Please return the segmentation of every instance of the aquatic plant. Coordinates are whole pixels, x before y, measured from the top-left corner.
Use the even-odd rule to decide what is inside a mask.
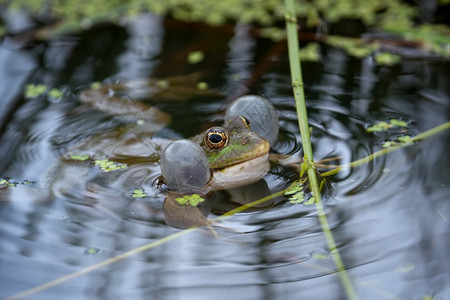
[[[12,1],[0,0],[0,4],[5,4],[6,9],[4,14],[14,10],[21,10],[29,12],[40,21],[44,20],[50,25],[36,32],[35,37],[45,38],[53,34],[74,32],[87,29],[101,22],[112,22],[120,24],[140,13],[147,12],[163,16],[169,16],[177,20],[187,22],[199,22],[214,26],[219,26],[228,23],[244,23],[258,25],[260,35],[278,41],[285,39],[286,35],[285,30],[277,25],[284,20],[286,12],[282,0],[228,0],[220,1],[210,0],[198,1],[176,0],[167,1],[141,0],[119,1],[95,0],[84,2],[81,6],[79,1],[73,0],[18,0]],[[417,27],[414,19],[417,15],[416,8],[400,0],[380,0],[376,1],[350,0],[337,1],[333,0],[299,0],[294,3],[295,17],[301,20],[301,28],[320,28],[327,24],[336,24],[344,20],[352,20],[360,22],[363,26],[397,34],[399,39],[420,42],[424,49],[445,56],[450,56],[449,39],[450,28],[444,25],[423,24]],[[373,43],[357,38],[360,42],[357,48],[342,44],[348,42],[344,40],[336,46],[342,45],[352,56],[363,57],[373,52]],[[189,63],[196,63],[202,60],[201,53],[194,52],[189,58]],[[0,35],[7,34],[7,28],[0,28]],[[331,45],[337,41],[328,40]]]

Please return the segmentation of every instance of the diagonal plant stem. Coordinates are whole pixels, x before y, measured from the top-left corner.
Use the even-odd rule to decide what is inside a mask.
[[[334,166],[335,169],[326,172],[321,174],[322,177],[330,176],[338,173],[341,169],[346,168],[350,168],[359,166],[373,160],[378,157],[385,155],[389,153],[413,144],[414,143],[430,137],[435,135],[443,131],[450,129],[450,122],[447,122],[440,125],[419,134],[412,138],[410,143],[401,144],[391,147],[382,149],[373,153],[370,155],[360,159],[352,162],[345,165]]]
[[[330,251],[333,255],[333,259],[348,299],[357,299],[351,280],[347,273],[341,258],[328,223],[321,198],[320,190],[316,173],[309,131],[303,84],[300,61],[297,28],[297,22],[294,4],[294,0],[285,0],[287,38],[290,67],[292,80],[293,89],[298,119],[300,132],[302,140],[309,183],[315,200],[315,204],[318,214],[322,230],[326,239],[327,244]]]

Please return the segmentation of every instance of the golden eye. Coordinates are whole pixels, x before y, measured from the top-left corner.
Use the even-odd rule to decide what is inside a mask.
[[[239,117],[243,122],[246,127],[246,128],[250,129],[250,122],[247,118],[243,116],[239,116]]]
[[[226,147],[228,142],[228,134],[225,129],[219,128],[210,128],[207,133],[204,140],[205,144],[209,149],[217,151],[222,149]]]

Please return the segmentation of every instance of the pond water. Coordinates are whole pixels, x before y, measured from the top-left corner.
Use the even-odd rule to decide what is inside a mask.
[[[166,138],[186,138],[222,121],[225,109],[238,95],[255,94],[269,98],[279,111],[280,135],[273,152],[301,156],[301,145],[292,93],[286,45],[254,37],[249,27],[213,28],[178,23],[151,16],[144,16],[123,27],[101,26],[72,37],[58,37],[42,42],[6,37],[0,45],[0,158],[0,177],[19,183],[16,187],[0,186],[0,297],[5,298],[75,272],[128,251],[183,231],[166,224],[163,209],[164,193],[155,186],[159,170],[156,163],[142,164],[130,171],[102,173],[93,165],[87,172],[69,168],[53,194],[38,189],[48,171],[71,146],[93,134],[105,132],[124,124],[127,120],[110,116],[79,103],[77,94],[94,82],[181,76],[181,82],[204,81],[210,86],[208,92],[190,88],[171,91],[164,95],[130,95],[149,102],[171,116],[171,122],[156,135]],[[291,204],[286,197],[277,197],[270,208],[240,213],[211,229],[198,229],[150,249],[30,295],[29,299],[253,299],[347,299],[345,291],[337,273],[313,205]],[[378,158],[358,168],[344,170],[333,177],[323,199],[330,227],[347,272],[360,299],[423,299],[427,296],[450,300],[450,265],[447,258],[450,245],[450,179],[449,132],[444,132],[414,145]],[[402,63],[390,67],[377,65],[371,57],[362,59],[350,58],[342,50],[322,46],[322,61],[302,63],[315,160],[338,156],[341,164],[364,157],[382,148],[383,143],[405,133],[396,130],[385,133],[367,133],[366,128],[377,121],[400,119],[408,122],[408,134],[415,135],[450,120],[450,62],[437,59],[404,58]],[[273,164],[270,171],[255,189],[276,192],[288,187],[299,175],[293,168]],[[32,99],[23,98],[25,84],[42,83],[64,90],[65,96],[58,100],[43,96]],[[202,50],[205,58],[197,64],[187,64],[188,53]],[[143,189],[149,196],[135,199],[131,197],[132,189]],[[255,200],[261,195],[253,190]]]

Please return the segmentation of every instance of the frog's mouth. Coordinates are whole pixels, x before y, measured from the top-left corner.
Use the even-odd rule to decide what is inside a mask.
[[[214,170],[210,185],[214,189],[224,189],[233,188],[253,183],[259,180],[266,174],[269,169],[269,162],[268,160],[269,154],[268,152],[263,155],[244,162],[240,163],[227,167],[223,169],[218,169]]]

